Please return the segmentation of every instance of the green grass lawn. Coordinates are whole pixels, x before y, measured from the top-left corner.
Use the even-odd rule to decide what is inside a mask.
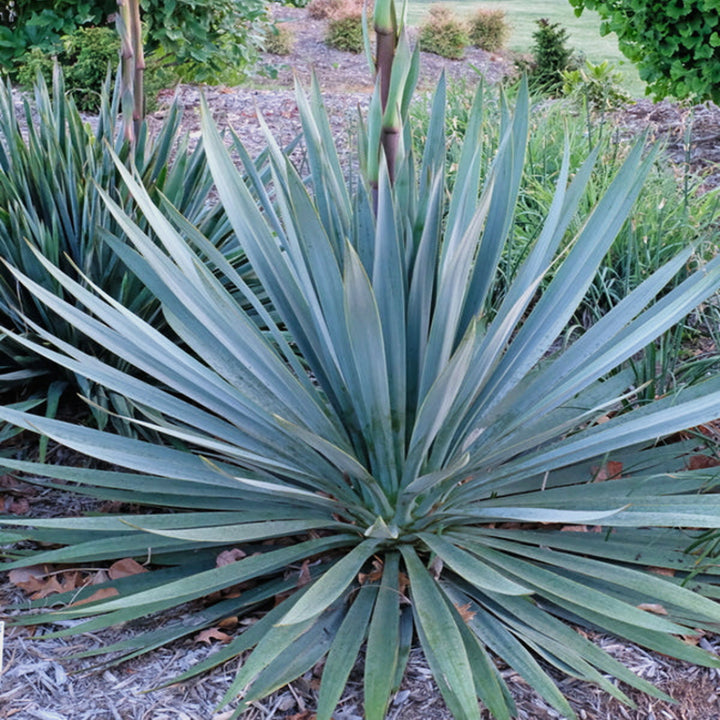
[[[478,7],[497,8],[505,11],[506,17],[512,28],[509,49],[521,52],[528,52],[533,44],[532,34],[536,29],[536,19],[547,18],[554,22],[560,22],[568,31],[571,47],[584,53],[589,60],[597,62],[607,59],[617,64],[623,74],[625,90],[636,96],[643,96],[645,86],[639,78],[636,68],[624,58],[617,48],[617,41],[614,35],[602,37],[599,32],[600,22],[599,16],[595,12],[585,11],[580,18],[576,17],[568,0],[492,0],[485,2],[474,0],[449,0],[441,4],[449,5],[461,16],[469,16]],[[409,0],[409,24],[418,26],[426,16],[428,9],[438,0]]]

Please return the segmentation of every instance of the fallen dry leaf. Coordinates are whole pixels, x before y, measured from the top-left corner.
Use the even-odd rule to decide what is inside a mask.
[[[17,515],[27,515],[30,511],[29,501],[25,498],[19,498],[12,500],[8,498],[5,503],[6,512]]]
[[[593,482],[601,482],[613,479],[618,479],[620,476],[624,465],[620,462],[614,461],[609,461],[601,466],[595,466],[591,467],[591,472],[593,476]]]
[[[232,639],[232,637],[216,627],[212,628],[209,628],[196,635],[194,639],[196,643],[201,643],[211,644],[214,639],[224,644],[229,643]]]
[[[72,603],[71,606],[78,606],[97,601],[108,599],[119,595],[119,591],[114,588],[102,588],[86,598]]]
[[[247,556],[245,552],[238,548],[232,548],[224,551],[219,554],[216,559],[216,566],[219,567],[225,566],[233,563]]]
[[[694,634],[681,635],[680,638],[687,644],[695,646],[699,645],[701,639],[705,637],[708,633],[704,630],[699,628],[693,628]]]
[[[108,571],[109,578],[113,580],[125,577],[136,575],[141,573],[148,572],[147,568],[146,568],[131,558],[126,558],[115,562],[111,566]]]
[[[60,583],[62,588],[62,592],[69,592],[75,590],[84,586],[85,584],[79,571],[70,571],[62,574]]]
[[[567,525],[560,528],[561,531],[568,532],[588,532],[588,525]]]
[[[311,582],[310,565],[310,560],[305,560],[302,564],[298,576],[297,587],[299,588],[304,586]]]
[[[225,629],[232,629],[238,626],[239,620],[238,616],[233,616],[222,619],[219,623],[219,627]]]
[[[14,569],[9,571],[8,576],[9,581],[14,585],[30,593],[36,592],[41,589],[45,581],[44,579],[50,569],[45,565],[36,565],[23,568]]]
[[[460,605],[456,604],[454,605],[456,609],[462,618],[467,625],[477,613],[470,610],[471,605],[472,604],[468,603],[464,605]]]
[[[383,568],[383,562],[378,558],[373,558],[373,569],[368,573],[358,573],[358,582],[362,585],[369,583],[376,584],[380,582],[382,578]]]
[[[443,570],[444,564],[443,560],[438,556],[436,555],[433,559],[430,564],[429,569],[435,580],[439,580]]]
[[[399,585],[398,590],[401,596],[404,596],[406,590],[410,583],[409,578],[404,572],[400,572],[398,578],[398,583]]]
[[[686,464],[688,470],[694,470],[720,466],[720,459],[704,454],[696,454],[688,457]]]
[[[59,594],[65,591],[64,590],[57,577],[53,575],[44,581],[41,587],[36,592],[31,595],[31,599],[34,600],[43,599],[53,594]]]

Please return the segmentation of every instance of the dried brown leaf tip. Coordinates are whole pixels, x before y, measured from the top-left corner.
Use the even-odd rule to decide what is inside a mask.
[[[667,610],[661,604],[655,603],[640,603],[637,607],[642,610],[653,613],[657,615],[668,615]]]
[[[675,573],[675,570],[669,568],[657,567],[649,567],[648,571],[654,574],[670,577],[674,577]]]
[[[194,638],[195,643],[201,643],[212,644],[213,641],[217,641],[226,644],[233,640],[231,636],[221,630],[217,627],[209,628],[199,633]]]
[[[601,466],[595,466],[591,467],[591,471],[593,478],[593,482],[601,482],[609,480],[615,480],[620,478],[623,469],[623,465],[621,462],[613,461],[609,461]]]

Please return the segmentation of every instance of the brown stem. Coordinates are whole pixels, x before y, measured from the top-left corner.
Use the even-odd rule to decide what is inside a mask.
[[[394,128],[383,128],[381,134],[381,143],[386,159],[388,171],[388,176],[391,184],[393,184],[395,179],[395,163],[397,155],[400,138],[400,131]]]
[[[381,30],[376,27],[377,47],[376,69],[380,78],[381,98],[381,106],[384,113],[386,107],[389,93],[391,76],[396,46],[396,36],[394,30]]]
[[[130,0],[131,26],[130,31],[134,63],[133,92],[133,123],[136,138],[145,115],[144,73],[145,65],[139,0]]]

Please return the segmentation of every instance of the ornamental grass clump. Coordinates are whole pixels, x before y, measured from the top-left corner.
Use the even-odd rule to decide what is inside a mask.
[[[503,48],[510,35],[510,27],[506,20],[505,11],[498,9],[479,8],[468,20],[468,34],[470,43],[474,46],[489,52],[495,52]]]
[[[455,718],[480,720],[482,703],[499,720],[515,715],[513,699],[493,659],[502,659],[565,717],[576,716],[550,674],[553,668],[597,685],[626,704],[632,701],[615,680],[658,697],[667,697],[591,642],[583,629],[599,629],[690,662],[718,668],[718,658],[681,638],[718,627],[718,570],[714,565],[699,567],[685,547],[696,530],[717,528],[720,511],[714,468],[687,470],[686,455],[702,451],[678,431],[716,418],[720,401],[720,377],[642,405],[625,362],[720,286],[720,258],[712,261],[672,290],[662,293],[693,250],[678,253],[566,348],[557,342],[640,192],[654,156],[637,144],[563,253],[558,253],[593,170],[596,152],[576,168],[565,153],[555,195],[536,240],[491,319],[484,312],[503,248],[511,239],[529,124],[528,88],[522,87],[513,113],[503,104],[500,148],[481,184],[483,91],[475,97],[451,195],[445,185],[444,82],[439,82],[422,158],[413,155],[408,114],[420,53],[411,53],[390,2],[376,4],[378,83],[361,136],[362,175],[346,182],[317,86],[299,97],[310,177],[303,177],[269,136],[269,181],[262,180],[237,137],[232,143],[248,174],[239,172],[204,107],[204,146],[220,199],[258,281],[252,289],[201,233],[169,207],[158,208],[130,170],[117,166],[156,237],[150,238],[106,192],[105,200],[128,241],[108,240],[118,256],[157,298],[170,328],[163,334],[88,283],[81,285],[47,261],[43,263],[75,301],[62,300],[13,268],[13,276],[49,307],[138,371],[122,371],[46,334],[46,346],[18,337],[18,341],[124,396],[140,413],[135,422],[167,439],[165,444],[118,436],[4,407],[0,417],[125,470],[59,467],[3,459],[4,468],[54,478],[36,481],[147,508],[146,513],[51,519],[3,518],[6,538],[43,542],[37,552],[11,551],[4,570],[32,564],[93,565],[129,557],[150,559],[149,571],[59,597],[51,615],[25,616],[26,624],[86,619],[55,631],[62,636],[134,621],[191,601],[206,603],[190,622],[143,630],[105,649],[127,659],[239,615],[256,618],[219,650],[170,683],[240,657],[244,659],[222,702],[243,698],[231,717],[326,659],[316,707],[318,720],[330,720],[364,646],[364,712],[367,720],[382,720],[402,679],[413,642],[419,644]],[[542,295],[536,292],[551,267],[554,272]]]
[[[465,48],[471,43],[464,23],[457,18],[450,7],[440,4],[431,6],[428,17],[420,28],[419,41],[422,50],[436,54],[449,59],[459,59],[463,57]]]

